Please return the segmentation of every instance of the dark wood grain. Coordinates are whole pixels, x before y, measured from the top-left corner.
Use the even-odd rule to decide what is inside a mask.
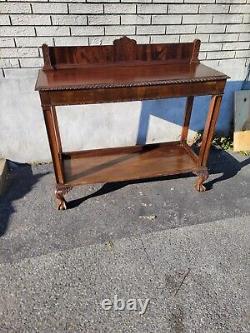
[[[138,44],[135,40],[125,37],[114,41],[113,45],[95,46],[80,46],[58,47],[50,47],[44,44],[42,48],[44,60],[44,69],[46,70],[52,67],[55,69],[76,67],[85,68],[91,65],[116,64],[120,65],[123,62],[127,63],[130,62],[137,63],[148,62],[181,63],[195,63],[199,62],[198,57],[200,42],[198,39],[191,43],[145,44]]]
[[[127,147],[107,149],[100,149],[91,151],[70,153],[66,154],[63,160],[65,175],[65,183],[69,185],[76,185],[94,183],[99,183],[115,181],[120,181],[134,179],[138,179],[189,172],[195,170],[197,166],[193,158],[179,142],[175,143],[169,143],[154,144],[143,146]]]

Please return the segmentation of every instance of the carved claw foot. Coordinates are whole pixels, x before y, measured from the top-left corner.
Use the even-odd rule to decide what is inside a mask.
[[[69,192],[72,188],[71,186],[63,185],[57,185],[56,188],[55,193],[57,204],[57,209],[60,210],[66,210],[67,208],[67,202],[64,197],[65,194]]]
[[[204,192],[206,191],[206,187],[202,184],[208,179],[209,174],[207,170],[203,170],[195,172],[197,174],[198,178],[196,181],[195,185],[195,189],[199,192]]]

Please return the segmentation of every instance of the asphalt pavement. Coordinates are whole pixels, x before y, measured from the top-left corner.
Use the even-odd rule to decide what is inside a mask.
[[[54,178],[52,164],[26,165],[11,164],[7,190],[0,200],[0,332],[172,332],[180,333],[189,332],[214,333],[220,332],[237,333],[250,331],[248,312],[249,308],[249,233],[250,211],[250,158],[237,154],[231,154],[213,149],[209,163],[210,175],[205,193],[198,193],[193,188],[195,177],[191,175],[168,177],[150,180],[82,186],[74,189],[67,195],[69,209],[65,211],[56,211],[54,199]],[[140,305],[147,301],[147,306],[143,314]]]

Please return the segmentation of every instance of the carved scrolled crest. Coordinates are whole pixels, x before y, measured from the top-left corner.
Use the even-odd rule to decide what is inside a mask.
[[[125,36],[122,37],[122,38],[114,40],[113,44],[114,46],[114,55],[115,61],[123,61],[134,60],[136,59],[137,47],[137,42],[133,39],[131,39]]]

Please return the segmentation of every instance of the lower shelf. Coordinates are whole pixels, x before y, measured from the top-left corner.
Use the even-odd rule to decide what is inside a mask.
[[[198,158],[192,151],[188,145],[177,142],[170,142],[170,143],[148,144],[150,145],[115,148],[100,149],[85,151],[63,153],[63,163],[65,180],[65,184],[74,185],[111,182],[154,177],[189,172],[197,169],[198,162]]]

